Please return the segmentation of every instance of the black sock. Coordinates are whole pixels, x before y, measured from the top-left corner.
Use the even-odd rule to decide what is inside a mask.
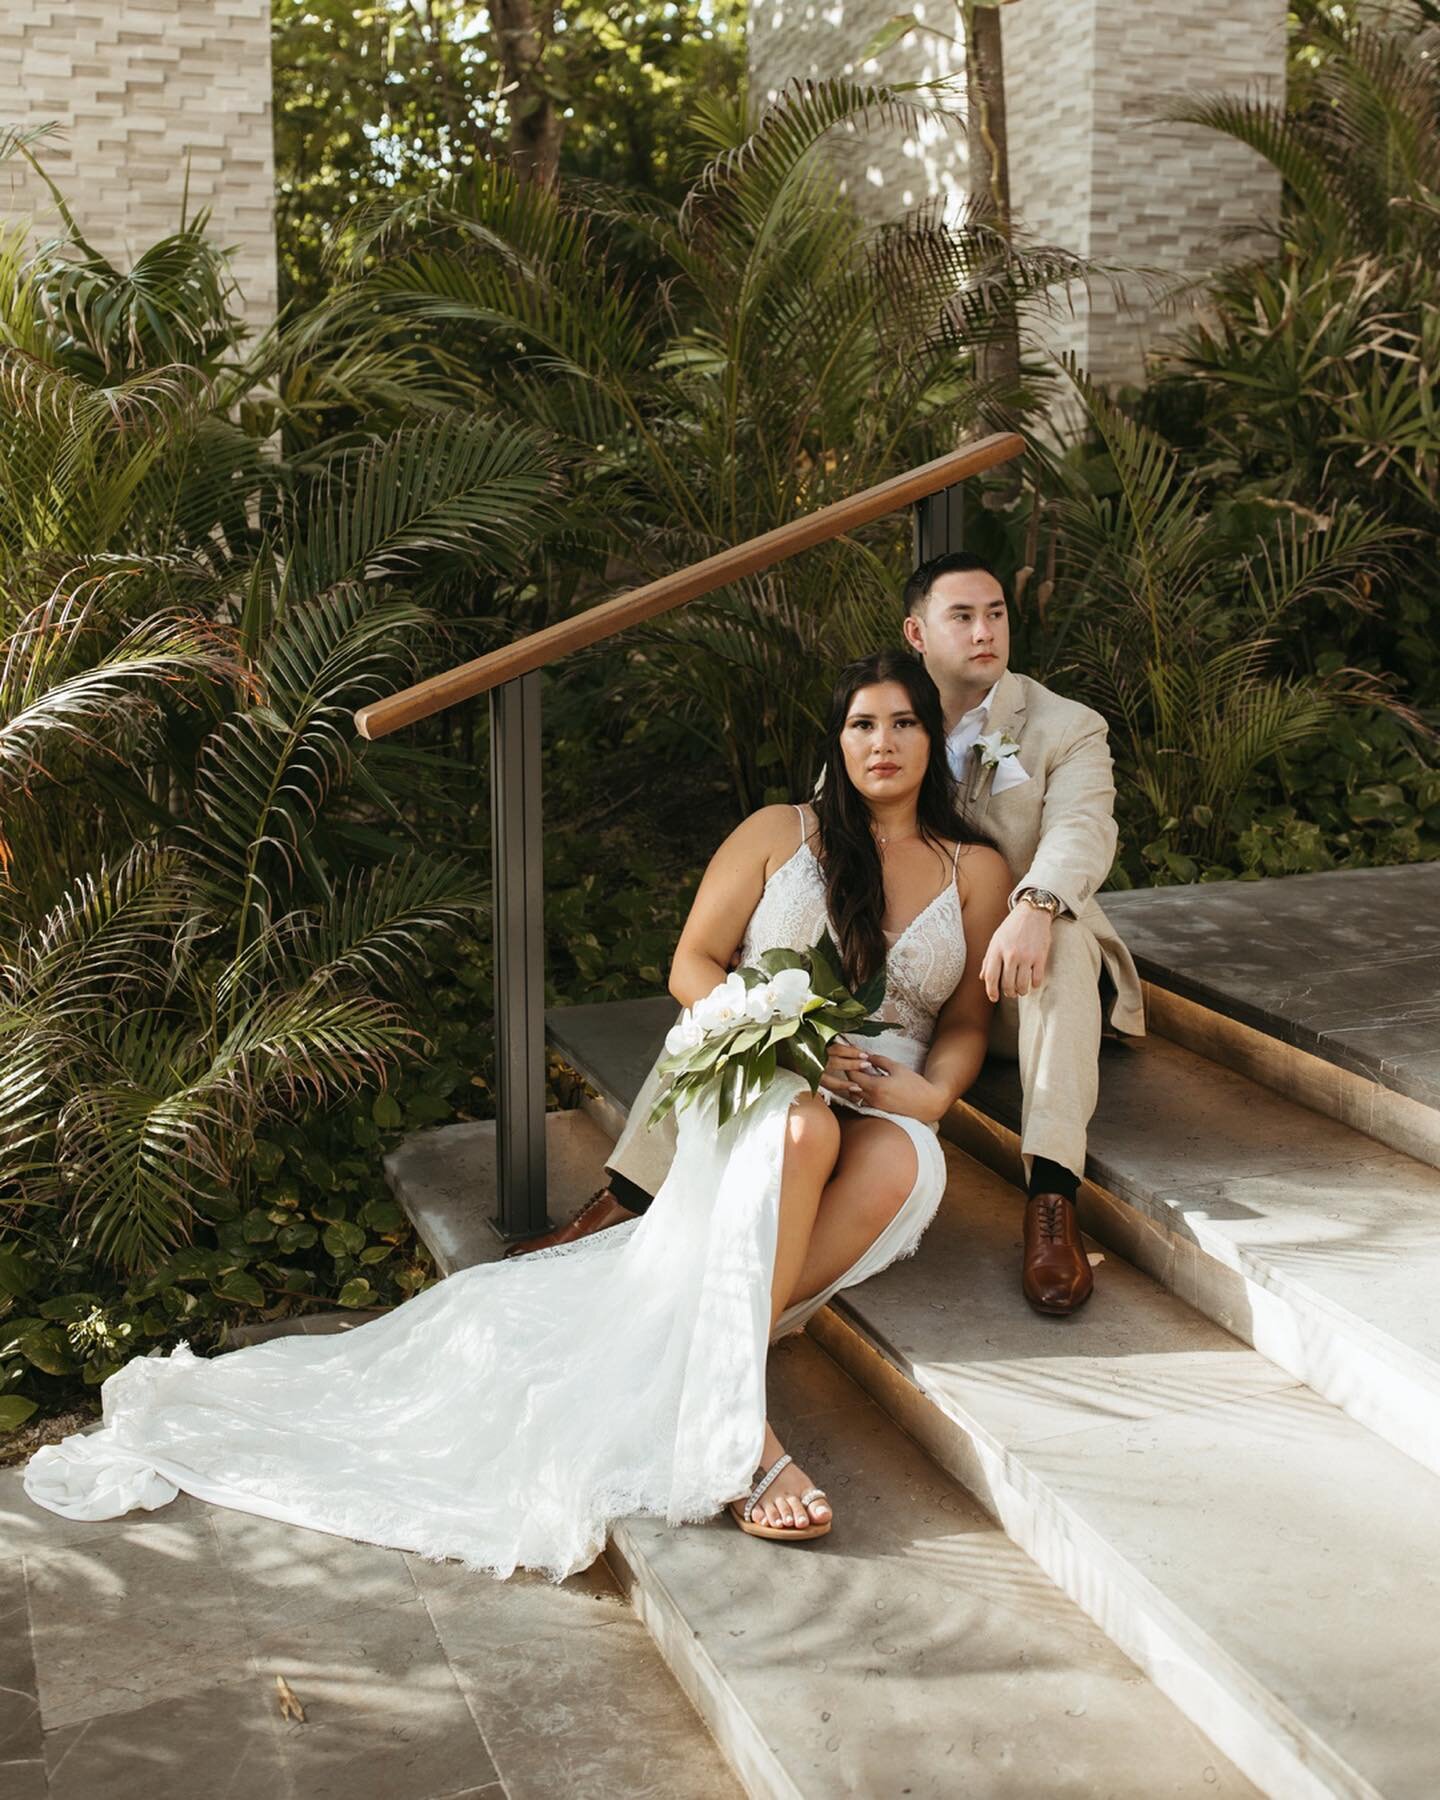
[[[639,1214],[646,1213],[654,1197],[633,1181],[616,1171],[607,1169],[608,1187],[614,1199],[629,1211]]]
[[[1034,1157],[1027,1191],[1031,1197],[1039,1193],[1056,1193],[1073,1202],[1079,1185],[1079,1177],[1063,1166],[1044,1157]]]

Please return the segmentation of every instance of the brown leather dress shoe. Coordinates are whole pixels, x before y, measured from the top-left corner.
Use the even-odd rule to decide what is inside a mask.
[[[1029,1197],[1025,1209],[1022,1287],[1026,1300],[1039,1312],[1057,1315],[1072,1313],[1088,1299],[1093,1288],[1093,1274],[1079,1232],[1074,1203],[1062,1195],[1041,1193]]]
[[[547,1233],[520,1240],[508,1247],[504,1253],[506,1259],[574,1241],[640,1216],[621,1205],[614,1197],[607,1186],[597,1191],[568,1223]]]

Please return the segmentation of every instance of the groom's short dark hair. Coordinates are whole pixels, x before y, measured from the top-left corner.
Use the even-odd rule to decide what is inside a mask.
[[[917,611],[928,599],[935,582],[945,574],[967,572],[983,572],[999,582],[999,578],[994,568],[983,558],[968,551],[950,551],[932,558],[918,566],[907,580],[902,595],[904,611],[907,616]]]

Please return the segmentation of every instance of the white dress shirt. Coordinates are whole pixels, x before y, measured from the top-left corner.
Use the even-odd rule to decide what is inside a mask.
[[[976,743],[987,727],[990,707],[997,683],[988,691],[980,702],[965,713],[949,733],[946,740],[948,760],[952,774],[957,781],[964,781],[969,759]]]

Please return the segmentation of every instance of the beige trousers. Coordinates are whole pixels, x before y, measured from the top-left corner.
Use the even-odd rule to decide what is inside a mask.
[[[1001,1000],[994,1015],[990,1041],[991,1054],[1019,1062],[1023,1093],[1021,1147],[1028,1171],[1031,1158],[1042,1156],[1080,1175],[1084,1171],[1087,1127],[1097,1100],[1102,1011],[1099,989],[1101,953],[1089,928],[1072,918],[1056,920],[1046,977],[1038,991],[1019,1000]],[[673,1112],[651,1130],[644,1125],[661,1084],[652,1066],[607,1165],[653,1196],[662,1184],[675,1152],[675,1128]]]
[[[995,1011],[990,1038],[990,1053],[1019,1062],[1023,1093],[1021,1147],[1028,1177],[1031,1159],[1039,1155],[1080,1176],[1084,1173],[1087,1129],[1098,1095],[1098,1066],[1102,1019],[1099,979],[1102,961],[1099,945],[1087,926],[1072,918],[1058,918],[1055,924],[1045,978],[1039,990],[1021,999],[1001,1000]]]

